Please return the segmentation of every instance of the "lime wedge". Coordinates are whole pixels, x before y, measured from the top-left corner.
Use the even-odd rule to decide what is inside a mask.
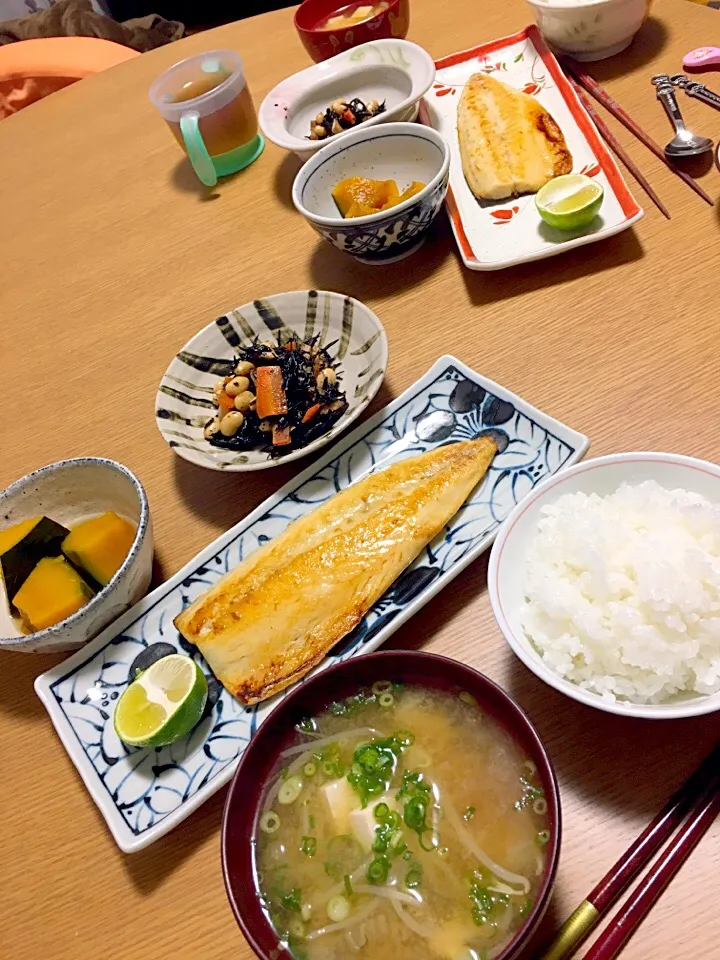
[[[597,215],[603,200],[604,191],[601,185],[583,174],[569,174],[553,179],[539,190],[535,199],[537,209],[541,217],[549,226],[562,230],[574,230],[588,225]]]
[[[114,727],[119,738],[128,745],[152,747],[163,746],[174,742],[187,734],[199,721],[204,709],[208,693],[207,681],[200,667],[189,657],[173,653],[155,662],[129,685],[118,700],[114,715]]]

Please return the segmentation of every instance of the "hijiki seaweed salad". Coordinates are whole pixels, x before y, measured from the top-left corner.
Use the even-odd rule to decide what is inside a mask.
[[[275,456],[305,446],[328,430],[349,407],[340,382],[342,374],[329,352],[334,343],[321,347],[317,336],[307,340],[293,339],[283,343],[278,335],[277,343],[256,341],[240,349],[234,361],[234,372],[215,383],[213,401],[218,408],[217,414],[206,423],[204,437],[214,446],[234,450],[257,448],[269,449]]]
[[[370,100],[366,103],[357,97],[349,101],[338,99],[331,104],[326,111],[318,113],[316,117],[310,121],[310,140],[322,140],[339,133],[382,113],[386,110],[385,102],[380,103],[376,100]]]

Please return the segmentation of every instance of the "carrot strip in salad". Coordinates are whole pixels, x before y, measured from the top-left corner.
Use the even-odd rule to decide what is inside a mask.
[[[303,416],[301,422],[306,423],[310,421],[317,414],[320,409],[321,405],[320,403],[317,403],[308,408],[308,409]]]
[[[288,412],[287,401],[283,384],[282,372],[280,366],[261,366],[256,369],[257,414],[260,419],[272,416],[279,416]]]
[[[272,441],[274,446],[284,446],[291,443],[291,430],[289,425],[282,427],[275,425],[273,426]]]

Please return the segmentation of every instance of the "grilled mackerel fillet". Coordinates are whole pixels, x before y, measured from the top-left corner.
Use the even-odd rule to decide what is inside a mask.
[[[307,515],[293,522],[284,532],[252,554],[174,619],[176,627],[189,642],[196,644],[216,676],[231,693],[248,704],[267,698],[297,680],[323,659],[332,646],[355,627],[378,598],[451,519],[486,472],[498,448],[489,436],[452,444],[394,464],[351,485]]]
[[[502,199],[518,194],[536,192],[554,177],[571,172],[573,162],[562,132],[552,117],[535,99],[489,76],[474,74],[466,84],[458,108],[458,134],[463,170],[470,189],[478,199]]]

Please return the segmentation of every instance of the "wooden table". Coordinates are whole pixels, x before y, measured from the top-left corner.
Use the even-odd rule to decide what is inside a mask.
[[[282,76],[308,65],[288,9],[193,37],[70,87],[0,124],[1,486],[50,461],[81,455],[111,456],[137,471],[147,489],[155,524],[159,576],[168,576],[301,468],[295,464],[259,474],[219,476],[181,461],[165,446],[153,422],[154,390],[171,356],[196,330],[228,309],[260,295],[309,287],[337,289],[367,301],[385,322],[392,346],[389,372],[373,410],[404,390],[445,350],[592,437],[592,455],[635,449],[667,450],[719,459],[717,327],[718,210],[706,205],[620,128],[619,135],[668,205],[674,219],[668,223],[652,205],[636,230],[551,260],[488,275],[464,271],[443,216],[423,251],[399,267],[364,267],[319,242],[292,208],[289,191],[299,163],[273,147],[245,174],[204,195],[147,99],[148,83],[164,68],[189,53],[224,45],[240,50],[257,103]],[[33,678],[61,658],[3,653],[0,657],[0,955],[16,959],[211,960],[250,956],[227,906],[220,870],[219,835],[224,789],[171,834],[137,855],[120,853],[32,691]],[[565,828],[562,866],[545,933],[580,900],[708,749],[718,732],[717,716],[676,723],[629,722],[582,707],[544,686],[512,656],[492,619],[485,588],[486,561],[478,561],[387,644],[446,652],[480,668],[510,691],[533,718],[555,761],[564,797]],[[682,54],[720,33],[720,14],[679,0],[656,0],[653,17],[628,53],[592,70],[654,137],[664,142],[671,131],[648,82],[652,73],[679,70]],[[716,825],[623,956],[630,960],[660,960],[717,956],[719,937],[720,828]],[[515,31],[530,20],[521,0],[443,4],[414,0],[411,38],[438,56]],[[693,129],[720,137],[720,115],[684,98],[683,108]],[[710,170],[702,183],[720,198],[720,174]]]

